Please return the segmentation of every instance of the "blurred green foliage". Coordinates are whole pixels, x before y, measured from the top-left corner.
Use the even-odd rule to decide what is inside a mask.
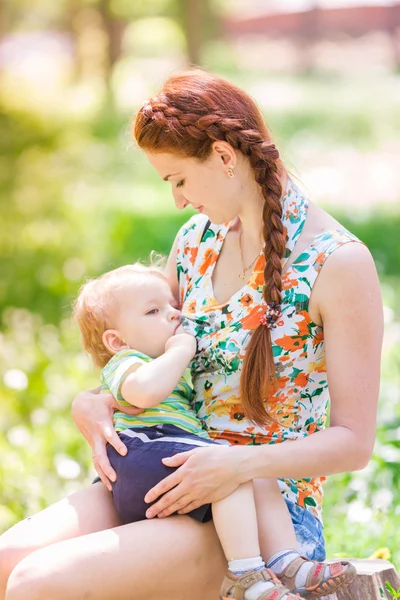
[[[0,116],[0,306],[1,322],[0,345],[0,397],[2,408],[0,419],[0,486],[2,501],[0,508],[0,530],[89,483],[93,475],[89,449],[73,425],[70,413],[71,401],[78,391],[97,384],[97,373],[80,349],[78,332],[70,318],[72,301],[85,278],[139,258],[146,258],[152,249],[167,253],[178,228],[191,215],[175,212],[168,185],[159,180],[141,155],[132,145],[126,116],[105,108],[87,118],[57,115],[54,119],[26,110],[18,109],[4,104]],[[366,243],[375,258],[382,284],[387,325],[378,437],[374,458],[365,471],[329,478],[325,503],[328,554],[367,556],[382,545],[390,548],[395,562],[400,565],[398,534],[400,527],[400,351],[399,346],[400,334],[400,212],[397,208],[377,206],[368,211],[331,208],[333,215]],[[373,116],[366,111],[355,119],[352,107],[347,114],[325,111],[319,116],[306,106],[302,114],[298,109],[271,112],[270,123],[279,140],[288,146],[294,133],[302,128],[318,140],[323,122],[324,136],[333,143],[352,141],[374,144],[379,136]],[[339,130],[338,122],[352,124],[352,128]],[[397,108],[386,121],[398,119]]]

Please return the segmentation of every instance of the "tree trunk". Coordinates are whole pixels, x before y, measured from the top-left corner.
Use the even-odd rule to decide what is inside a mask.
[[[389,561],[378,559],[345,559],[351,561],[355,566],[357,570],[357,576],[354,582],[350,585],[334,594],[319,599],[322,600],[384,600],[392,598],[385,585],[388,581],[396,591],[400,589],[400,578],[394,567]]]

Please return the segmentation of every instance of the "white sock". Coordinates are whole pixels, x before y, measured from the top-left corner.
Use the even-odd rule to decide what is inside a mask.
[[[257,557],[240,559],[232,560],[228,562],[228,569],[236,575],[241,575],[250,570],[260,570],[265,568],[265,564],[260,555]]]
[[[266,568],[261,556],[252,558],[233,560],[229,561],[228,566],[229,570],[236,575],[242,575],[249,571],[257,571]],[[260,596],[274,585],[272,582],[258,581],[246,590],[244,596],[245,600],[258,600]],[[286,600],[287,596],[285,595],[281,600]]]
[[[269,558],[267,564],[267,568],[271,569],[276,574],[281,573],[286,567],[289,564],[300,555],[298,551],[288,549],[278,552]],[[305,586],[308,574],[313,565],[312,561],[307,561],[300,567],[295,579],[295,585],[297,589]],[[330,576],[330,572],[329,565],[326,565],[324,575],[325,579]]]

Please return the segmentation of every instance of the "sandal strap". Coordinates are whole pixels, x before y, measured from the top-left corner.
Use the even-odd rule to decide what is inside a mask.
[[[295,579],[298,572],[300,568],[306,560],[308,563],[308,559],[302,556],[298,556],[285,567],[282,572],[278,573],[277,576],[283,583],[287,588],[291,589],[295,589]]]
[[[260,596],[259,600],[281,600],[286,594],[288,598],[296,598],[286,587],[284,587],[275,574],[269,569],[264,569],[246,574],[245,574],[234,583],[237,593],[235,597],[238,600],[244,600],[244,595],[246,590],[256,583],[262,581],[269,582],[275,586],[267,590]]]
[[[349,563],[345,562],[346,561],[331,563],[321,563],[314,560],[309,560],[307,557],[299,556],[286,566],[281,573],[277,574],[279,578],[285,586],[292,590],[296,589],[295,579],[299,570],[304,563],[304,562],[313,563],[308,572],[304,588],[307,589],[313,589],[321,585],[325,579],[325,568],[329,567],[331,576],[336,577],[342,572],[345,571]]]
[[[343,561],[337,561],[333,563],[319,563],[315,561],[310,561],[315,564],[311,568],[306,580],[306,589],[313,589],[319,586],[324,582],[325,578],[325,568],[328,567],[330,575],[329,579],[334,578],[345,572],[350,563]]]
[[[327,565],[320,563],[312,561],[314,563],[309,572],[307,576],[305,585],[306,589],[312,588],[319,586],[323,581],[325,577],[325,568]]]

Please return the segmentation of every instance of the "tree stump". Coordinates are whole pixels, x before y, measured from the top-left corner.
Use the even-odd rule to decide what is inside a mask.
[[[400,578],[393,565],[389,561],[378,559],[345,559],[350,561],[357,568],[357,577],[352,584],[334,594],[319,599],[322,600],[381,600],[392,599],[389,593],[386,589],[385,583],[389,582],[396,591],[400,588]]]

